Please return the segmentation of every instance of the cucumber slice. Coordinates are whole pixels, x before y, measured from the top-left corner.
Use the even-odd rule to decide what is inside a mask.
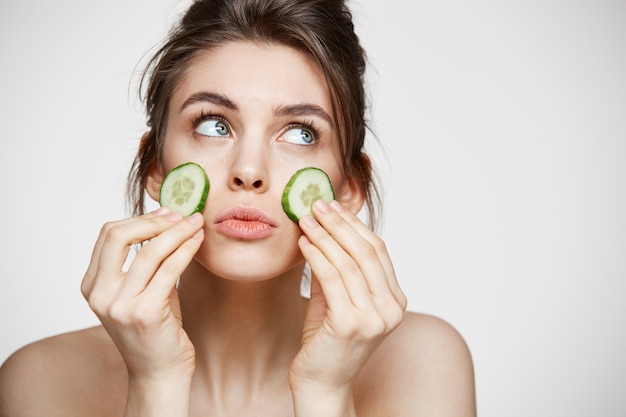
[[[335,198],[334,193],[329,177],[323,170],[313,167],[307,167],[299,170],[293,175],[285,187],[282,197],[282,205],[283,209],[289,218],[297,223],[303,216],[312,214],[311,208],[314,201],[321,199],[330,202]]]
[[[201,166],[192,162],[187,162],[172,169],[166,176],[161,186],[159,202],[161,206],[167,206],[172,210],[180,213],[185,217],[200,211],[204,208],[210,187],[210,183],[207,174]]]

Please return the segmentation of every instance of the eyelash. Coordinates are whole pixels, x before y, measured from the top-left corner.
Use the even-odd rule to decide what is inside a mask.
[[[206,120],[212,119],[217,120],[227,125],[230,130],[230,125],[227,120],[222,114],[215,112],[209,112],[202,108],[192,119],[192,126],[194,130],[203,122]],[[300,128],[308,130],[313,134],[314,140],[314,144],[320,140],[321,132],[314,120],[306,118],[299,122],[294,122],[287,125],[284,131],[294,128]]]
[[[311,132],[314,138],[314,144],[320,141],[321,136],[321,132],[314,121],[310,119],[303,119],[301,122],[291,123],[283,130],[286,131],[293,128],[300,128],[308,130]]]
[[[203,121],[211,119],[217,120],[227,125],[230,130],[230,125],[224,116],[218,113],[214,112],[208,112],[203,109],[192,118],[193,122],[192,121],[192,126],[195,131],[198,127]]]

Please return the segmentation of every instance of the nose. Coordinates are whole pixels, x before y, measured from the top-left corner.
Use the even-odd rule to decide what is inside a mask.
[[[232,186],[235,188],[243,188],[253,190],[259,190],[263,188],[265,184],[265,181],[261,179],[257,179],[255,180],[245,174],[240,177],[238,176],[233,177],[232,182]]]
[[[269,180],[266,157],[262,149],[257,146],[253,146],[245,141],[241,141],[235,148],[235,153],[233,162],[231,168],[231,172],[229,182],[229,187],[234,190],[242,190],[258,192],[264,192],[269,187]]]

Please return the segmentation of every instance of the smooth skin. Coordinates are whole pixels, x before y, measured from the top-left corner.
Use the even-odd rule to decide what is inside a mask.
[[[190,160],[205,167],[212,184],[206,209],[185,219],[165,208],[140,216],[105,224],[98,238],[80,289],[103,325],[45,339],[20,349],[0,367],[0,417],[40,416],[317,416],[476,416],[474,380],[470,351],[457,331],[439,318],[405,311],[406,302],[384,242],[357,218],[364,197],[341,167],[328,89],[321,73],[304,55],[285,46],[231,42],[209,51],[193,62],[172,98],[163,155],[151,172],[146,191],[157,201],[159,187],[168,169]],[[311,215],[294,224],[282,211],[280,195],[291,174],[303,166],[316,166],[327,171],[337,195],[334,202],[317,201]],[[300,280],[306,259],[313,273],[310,301],[300,296]],[[233,220],[229,213],[251,210],[263,222]],[[144,243],[127,270],[122,269],[132,245]],[[300,141],[299,131],[315,131],[314,143]]]

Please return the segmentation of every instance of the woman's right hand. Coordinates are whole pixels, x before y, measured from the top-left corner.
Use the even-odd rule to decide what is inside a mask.
[[[127,366],[131,383],[133,379],[152,384],[182,375],[192,375],[196,358],[194,348],[182,326],[181,310],[176,287],[177,280],[198,250],[203,240],[203,217],[199,212],[185,219],[179,214],[162,208],[154,212],[120,221],[105,223],[94,248],[91,261],[81,284],[81,291],[91,307],[117,346]],[[131,247],[143,243],[125,272],[123,268]]]

